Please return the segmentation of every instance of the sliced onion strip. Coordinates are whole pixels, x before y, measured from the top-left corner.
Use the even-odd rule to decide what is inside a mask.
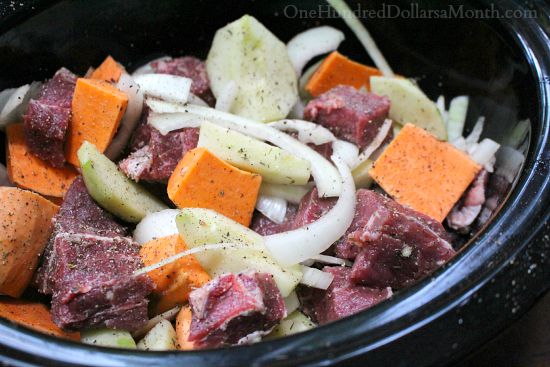
[[[7,97],[4,105],[0,113],[0,127],[10,123],[19,122],[22,116],[26,111],[29,100],[35,96],[43,83],[37,82],[32,82],[31,84],[27,84],[9,91],[5,91],[4,97]]]
[[[293,291],[285,298],[284,299],[285,307],[288,315],[289,315],[300,307],[300,302],[297,295],[295,291]]]
[[[471,132],[465,139],[466,144],[468,148],[468,149],[478,142],[482,134],[485,120],[486,119],[482,116],[483,117],[479,117]]]
[[[293,265],[312,258],[320,254],[326,250],[341,237],[345,234],[353,219],[355,211],[355,185],[349,168],[339,156],[333,155],[332,158],[338,169],[342,178],[342,191],[340,196],[334,207],[318,220],[305,226],[291,231],[265,236],[266,246],[273,256],[280,264],[287,265]]]
[[[317,56],[336,50],[340,44],[345,38],[344,34],[340,31],[330,26],[319,26],[321,27],[312,28],[298,34],[289,41],[287,45],[287,50],[290,60],[293,65],[297,75],[300,76],[305,65],[312,59]]]
[[[341,157],[351,170],[357,166],[359,151],[358,147],[354,144],[346,141],[340,140],[335,140],[332,144],[333,153]]]
[[[121,75],[116,87],[128,96],[128,103],[126,111],[120,123],[120,126],[114,138],[106,150],[105,155],[112,160],[115,160],[126,146],[140,118],[142,112],[144,100],[144,95],[139,86],[130,75],[124,72]]]
[[[512,183],[515,179],[523,164],[525,160],[524,155],[517,150],[513,148],[506,146],[502,146],[496,154],[497,164],[496,174],[505,177],[508,182]]]
[[[189,95],[188,100],[190,104],[193,104],[206,107],[209,107],[209,105],[201,98],[192,93],[189,93]]]
[[[304,186],[296,185],[273,184],[271,183],[263,182],[260,188],[260,195],[270,196],[275,197],[281,198],[291,203],[295,204],[299,204],[303,197],[306,193],[312,189],[312,185],[302,185]]]
[[[281,198],[270,196],[260,195],[256,203],[256,209],[265,216],[275,223],[280,224],[284,222],[286,214],[287,208],[287,201]]]
[[[171,131],[183,128],[200,128],[202,121],[196,118],[195,116],[183,113],[156,113],[154,112],[149,115],[148,119],[148,123],[152,126],[158,130],[164,135]]]
[[[152,329],[156,325],[163,320],[172,321],[178,314],[181,309],[181,306],[177,306],[148,320],[147,324],[133,333],[131,334],[135,338],[139,338],[143,336]]]
[[[329,130],[322,126],[312,122],[293,119],[284,119],[286,120],[281,120],[270,123],[269,125],[281,131],[290,131],[298,133],[298,140],[303,143],[312,143],[316,145],[319,145],[331,142],[336,141],[336,138]]]
[[[135,276],[139,276],[160,268],[176,261],[186,256],[202,252],[209,251],[221,250],[230,249],[241,249],[250,248],[250,246],[246,244],[242,243],[219,243],[215,244],[208,244],[200,246],[195,247],[191,249],[181,252],[167,258],[166,258],[159,262],[143,268],[137,270],[132,274]]]
[[[189,95],[192,82],[191,79],[179,76],[167,74],[146,74],[142,75],[135,76],[135,82],[138,83],[145,95],[161,99],[170,102],[183,104],[183,103],[187,102]]]
[[[215,109],[221,111],[226,112],[230,112],[231,109],[237,97],[238,93],[238,89],[237,85],[235,81],[231,80],[224,86],[221,92],[218,96],[216,102]]]
[[[382,72],[384,76],[393,77],[394,73],[381,52],[370,34],[365,27],[345,2],[344,0],[326,0],[337,12],[357,37],[375,64],[378,69]]]
[[[312,258],[315,262],[326,263],[324,264],[338,265],[351,267],[352,265],[353,264],[349,261],[338,257],[323,255],[322,254],[312,257]]]
[[[133,234],[134,241],[141,245],[153,240],[179,233],[175,221],[176,216],[181,212],[177,209],[166,209],[161,211],[149,214],[144,217],[136,227]]]
[[[374,151],[379,148],[386,138],[392,126],[392,120],[386,119],[383,123],[374,139],[371,142],[361,153],[358,158],[356,166],[360,165],[364,161],[370,158]]]
[[[495,160],[495,154],[499,149],[501,145],[490,139],[485,138],[480,143],[476,144],[469,156],[476,162],[481,165],[489,172],[493,172],[493,168]]]
[[[301,269],[303,274],[302,280],[299,282],[302,284],[311,287],[326,290],[330,285],[334,279],[334,275],[330,273],[321,271],[322,270],[301,265]]]
[[[267,141],[311,163],[312,174],[315,180],[320,196],[325,197],[331,197],[340,195],[342,188],[342,184],[338,172],[335,167],[317,152],[290,136],[270,126],[253,121],[242,117],[208,108],[191,105],[182,106],[155,100],[149,100],[147,103],[154,112],[175,112],[187,113],[195,117],[199,120],[212,122],[224,127],[237,131],[260,140]],[[182,127],[174,126],[170,129],[160,130],[163,134]]]

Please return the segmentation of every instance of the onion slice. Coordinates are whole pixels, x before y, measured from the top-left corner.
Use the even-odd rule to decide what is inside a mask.
[[[223,87],[221,92],[218,96],[216,102],[215,109],[225,112],[230,112],[232,106],[236,99],[238,94],[238,90],[237,85],[232,79]]]
[[[253,121],[246,118],[223,112],[214,109],[191,105],[182,106],[155,100],[148,100],[147,102],[150,108],[155,112],[159,112],[186,113],[198,119],[196,120],[208,121],[255,138],[260,140],[267,141],[311,163],[312,174],[315,180],[320,196],[325,197],[331,197],[340,195],[342,188],[342,184],[339,173],[334,166],[317,152],[290,136],[270,126]],[[158,129],[163,134],[182,127],[177,126],[173,126],[169,128]]]
[[[175,130],[183,128],[200,128],[202,121],[196,118],[195,116],[183,113],[154,113],[154,112],[149,115],[148,119],[148,123],[156,129],[162,132],[167,129],[172,129],[170,128],[174,126],[178,126]]]
[[[243,249],[250,248],[250,246],[246,244],[242,243],[219,243],[215,244],[208,244],[200,246],[195,247],[191,249],[181,252],[167,258],[166,258],[159,262],[137,270],[132,274],[135,276],[139,276],[160,268],[176,261],[186,256],[207,251],[212,251],[228,249]]]
[[[144,94],[148,96],[158,98],[169,102],[180,103],[182,104],[188,101],[192,81],[191,79],[179,76],[166,74],[145,74],[143,75],[139,75],[135,77],[135,82],[139,84]]]
[[[485,120],[486,119],[482,116],[483,117],[479,117],[470,134],[465,138],[465,142],[468,149],[473,146],[478,142],[483,131],[484,124]]]
[[[380,51],[372,37],[365,27],[345,2],[344,0],[326,0],[337,12],[357,37],[375,64],[378,69],[382,72],[384,76],[393,77],[394,75],[393,71]]]
[[[510,184],[514,181],[523,164],[525,160],[524,155],[517,150],[513,148],[507,146],[503,146],[497,151],[496,156],[497,161],[496,170],[496,174],[504,177]]]
[[[332,256],[322,255],[323,254],[315,256],[311,259],[313,261],[322,263],[334,265],[338,265],[351,267],[353,265],[350,261],[340,258]]]
[[[342,180],[342,191],[340,196],[334,207],[322,217],[316,221],[300,228],[294,230],[271,235],[265,237],[265,244],[272,255],[280,264],[287,265],[293,265],[312,258],[320,254],[326,250],[341,237],[343,236],[351,224],[355,213],[355,185],[350,170],[341,157],[333,155],[332,158],[340,173]]]
[[[286,214],[287,208],[287,202],[285,199],[271,196],[260,195],[256,203],[256,209],[265,216],[275,223],[280,224],[284,222]]]
[[[189,93],[188,102],[191,104],[199,105],[200,106],[209,107],[209,106],[203,99],[192,93]]]
[[[173,308],[152,318],[148,321],[146,325],[131,334],[135,338],[139,338],[143,336],[152,329],[156,325],[163,320],[172,321],[177,315],[181,309],[181,306],[177,306]]]
[[[463,136],[463,131],[467,115],[469,102],[469,96],[457,96],[451,100],[449,110],[446,117],[447,125],[447,129],[448,141],[452,142],[457,139]]]
[[[176,225],[175,218],[181,212],[177,209],[166,209],[161,211],[149,214],[142,219],[134,231],[133,236],[134,241],[141,245],[155,239],[164,237],[179,233]]]
[[[20,121],[22,116],[26,111],[29,100],[35,96],[43,83],[37,82],[32,82],[34,83],[24,85],[9,92],[5,91],[4,97],[7,97],[5,103],[0,113],[0,126]],[[9,94],[9,97],[6,96]]]
[[[304,186],[296,185],[275,184],[263,182],[260,188],[260,195],[275,197],[283,199],[291,203],[295,204],[299,204],[301,200],[311,189],[313,185],[302,185]]]
[[[358,147],[354,144],[346,141],[340,140],[335,140],[332,144],[333,153],[341,157],[351,170],[357,166],[359,151]]]
[[[334,275],[330,273],[321,271],[321,270],[302,265],[301,264],[301,268],[303,275],[302,280],[299,282],[302,284],[311,287],[326,290],[330,285],[334,279]]]
[[[386,119],[383,123],[374,139],[371,142],[361,153],[358,158],[356,166],[360,164],[371,157],[374,152],[379,148],[386,138],[392,126],[392,120]]]
[[[293,65],[297,75],[300,76],[305,65],[312,59],[317,56],[336,50],[340,44],[345,38],[344,33],[330,26],[319,26],[321,27],[312,28],[298,34],[289,41],[287,45],[287,50],[290,60]]]
[[[122,151],[126,146],[140,118],[142,112],[144,100],[144,95],[139,86],[130,75],[124,72],[121,75],[116,87],[128,96],[128,103],[126,111],[120,123],[120,126],[114,138],[106,150],[105,155],[112,160],[116,160]]]
[[[311,143],[318,145],[336,141],[336,138],[329,130],[322,126],[312,122],[302,120],[286,119],[285,120],[281,120],[270,123],[269,125],[281,131],[290,131],[298,133],[298,140],[304,144]]]
[[[292,291],[288,296],[284,298],[285,307],[287,312],[287,315],[289,315],[300,307],[300,302],[297,295],[295,291]]]
[[[495,161],[495,154],[499,149],[501,145],[490,139],[486,138],[479,143],[474,146],[470,154],[470,156],[474,161],[483,166],[489,172],[493,172],[493,168]]]

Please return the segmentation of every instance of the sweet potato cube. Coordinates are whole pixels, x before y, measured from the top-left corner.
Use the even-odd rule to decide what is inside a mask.
[[[375,162],[370,174],[375,181],[390,195],[398,202],[442,222],[447,215],[481,169],[481,167],[466,155],[447,142],[440,141],[434,136],[422,129],[408,123]]]
[[[115,87],[105,81],[92,79],[78,78],[72,102],[72,118],[69,128],[66,145],[66,151],[67,161],[76,166],[79,166],[77,152],[84,141],[88,141],[96,146],[100,152],[104,152],[110,143],[118,128],[120,122],[125,112],[129,98]]]
[[[0,223],[1,227],[0,236],[0,294],[18,297],[22,294],[31,280],[37,267],[40,257],[47,244],[52,231],[52,219],[58,210],[58,206],[39,195],[32,192],[11,187],[0,187]]]
[[[94,70],[90,76],[90,79],[96,79],[114,83],[118,82],[123,71],[123,68],[110,56],[108,56],[97,69]]]
[[[189,292],[196,288],[200,288],[211,279],[209,275],[202,267],[194,256],[190,255],[148,273],[149,276],[156,285],[155,293],[158,297],[157,309],[157,313],[161,313],[179,304],[183,304],[187,301]],[[187,246],[178,234],[173,235],[153,240],[143,245],[140,250],[140,256],[145,266],[153,265],[167,258],[183,251],[187,250]]]
[[[10,299],[0,299],[0,316],[15,323],[35,330],[42,333],[66,339],[70,339],[76,341],[80,341],[80,332],[67,332],[58,327],[52,320],[50,312],[46,306],[42,303]]]
[[[30,152],[25,142],[24,129],[22,124],[14,124],[7,127],[6,131],[7,137],[7,171],[10,181],[21,188],[28,189],[49,197],[56,198],[62,198],[78,174],[70,165],[60,168],[53,167]]]
[[[178,164],[168,183],[168,196],[179,208],[196,207],[212,209],[246,226],[250,224],[262,179],[260,175],[247,172],[233,166],[220,159],[204,148],[197,148],[188,152]]]
[[[364,86],[370,91],[370,77],[374,75],[378,76],[383,74],[378,69],[355,62],[344,56],[336,51],[334,51],[323,61],[317,70],[312,76],[306,85],[305,89],[313,96],[315,97],[339,85],[346,85],[358,88]]]

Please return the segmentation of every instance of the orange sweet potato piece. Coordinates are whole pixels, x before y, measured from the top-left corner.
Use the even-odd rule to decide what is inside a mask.
[[[99,67],[92,72],[89,79],[96,79],[114,83],[118,82],[123,71],[123,67],[119,64],[109,55],[102,63]]]
[[[71,167],[55,168],[37,157],[28,150],[25,142],[23,124],[14,124],[6,127],[7,141],[7,172],[11,182],[19,187],[31,190],[50,197],[61,198],[68,189],[73,180],[78,176],[77,172]]]
[[[0,317],[4,318],[17,324],[22,325],[42,333],[54,336],[77,341],[80,340],[80,334],[77,332],[65,332],[52,322],[50,313],[47,307],[43,304],[20,300],[16,300],[4,298],[0,298]]]
[[[397,136],[375,162],[370,172],[371,177],[390,195],[398,202],[442,222],[480,170],[480,166],[463,153],[447,142],[440,141],[434,136],[422,129],[411,124],[406,124]]]
[[[250,224],[262,179],[260,175],[243,171],[223,161],[204,148],[195,148],[187,153],[178,164],[168,183],[168,196],[179,208],[196,207],[212,209],[246,226]]]
[[[148,273],[150,277],[156,285],[155,293],[158,297],[155,313],[161,313],[178,305],[187,302],[189,293],[194,289],[201,287],[210,280],[210,276],[202,267],[195,257],[190,255]],[[140,250],[141,259],[145,266],[153,265],[166,258],[187,250],[187,246],[178,234],[173,235],[153,240],[143,245]]]
[[[39,195],[32,192],[11,187],[0,187],[0,223],[1,227],[0,236],[0,294],[18,297],[23,293],[30,281],[38,264],[39,259],[47,243],[52,231],[52,219],[58,210],[57,206]]]
[[[187,340],[190,333],[190,329],[192,317],[192,313],[189,306],[184,306],[180,311],[177,316],[176,321],[176,331],[178,350],[190,350],[194,349],[194,343]]]
[[[128,97],[122,92],[115,87],[105,81],[92,79],[78,78],[72,102],[72,119],[68,130],[66,148],[66,155],[67,161],[76,166],[80,166],[77,156],[77,152],[84,141],[88,141],[96,146],[100,152],[104,152],[110,143],[118,128],[120,121],[124,114],[128,103]]]
[[[348,85],[357,88],[364,86],[370,91],[370,77],[383,75],[378,69],[355,62],[344,56],[336,51],[334,51],[325,59],[307,83],[305,88],[311,95],[315,97],[339,85]]]

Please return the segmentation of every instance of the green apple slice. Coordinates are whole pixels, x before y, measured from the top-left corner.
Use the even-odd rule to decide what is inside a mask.
[[[136,223],[143,219],[147,214],[157,212],[168,208],[165,204],[123,174],[112,161],[98,151],[94,145],[88,142],[84,142],[78,152],[78,156],[80,163],[84,180],[89,193],[99,205],[116,216],[128,222]]]

